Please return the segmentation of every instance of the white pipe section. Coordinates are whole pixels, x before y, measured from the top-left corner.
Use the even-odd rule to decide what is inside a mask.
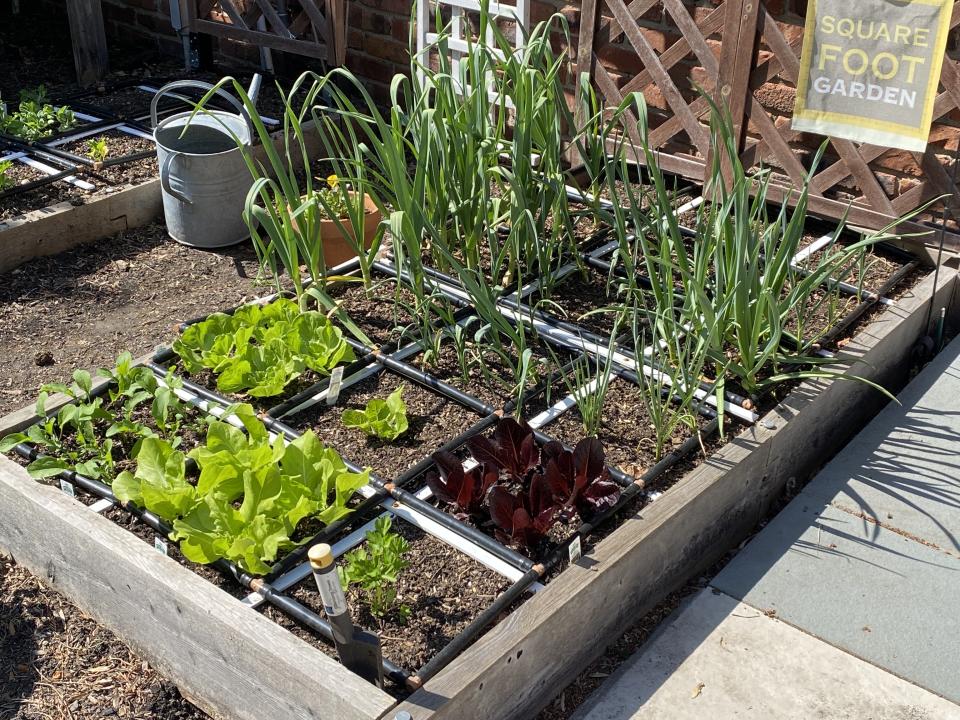
[[[54,175],[63,171],[29,157],[20,157],[18,161],[40,171],[47,175]],[[67,182],[85,190],[91,191],[96,189],[96,186],[88,182],[78,179],[74,174],[61,179]]]
[[[833,239],[833,235],[824,235],[811,243],[811,244],[797,252],[791,261],[791,264],[798,264],[805,260],[810,256],[824,247]]]
[[[96,513],[100,513],[104,511],[109,508],[114,506],[113,502],[107,499],[102,499],[88,506],[90,510]]]

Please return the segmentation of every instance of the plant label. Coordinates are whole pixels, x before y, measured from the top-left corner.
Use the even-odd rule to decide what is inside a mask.
[[[813,132],[878,145],[922,152],[926,148],[950,25],[953,1],[942,0],[812,0],[808,4],[792,129]]]
[[[337,366],[331,373],[329,385],[326,400],[327,405],[332,406],[336,404],[338,400],[343,380],[344,370],[344,366]]]
[[[155,536],[154,541],[154,549],[158,552],[164,555],[168,555],[168,545],[165,539],[159,536]]]
[[[568,547],[568,558],[570,563],[576,562],[582,555],[582,547],[581,538],[578,534]]]
[[[347,606],[345,596],[340,584],[339,578],[337,572],[331,572],[323,573],[315,572],[314,575],[319,590],[326,614],[330,617],[341,615],[347,611]]]
[[[74,485],[66,480],[61,479],[59,485],[60,483],[60,488],[63,493],[71,497],[75,497],[75,490]]]

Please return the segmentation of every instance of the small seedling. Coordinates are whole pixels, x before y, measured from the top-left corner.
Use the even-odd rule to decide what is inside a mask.
[[[7,173],[12,166],[12,161],[0,161],[0,192],[4,191],[16,185],[16,181]]]
[[[97,163],[102,163],[109,156],[109,150],[105,139],[101,138],[94,140],[90,140],[88,143],[88,157]]]
[[[403,557],[410,549],[409,543],[398,534],[390,530],[393,521],[384,515],[375,522],[374,529],[366,534],[366,547],[358,547],[345,556],[346,563],[338,569],[341,584],[345,591],[350,584],[359,584],[370,607],[371,614],[382,620],[394,607],[402,622],[406,622],[411,612],[410,608],[403,604],[397,605],[397,575],[409,566],[409,561]]]
[[[356,427],[371,435],[392,441],[408,430],[408,420],[406,414],[406,406],[402,398],[403,385],[401,385],[385,399],[375,398],[368,403],[364,410],[344,410],[342,417],[342,423],[347,427]]]
[[[331,175],[325,179],[325,185],[318,190],[314,191],[314,198],[321,214],[325,219],[346,218],[349,214],[350,210],[347,204],[344,194],[340,188],[340,180],[337,175]]]

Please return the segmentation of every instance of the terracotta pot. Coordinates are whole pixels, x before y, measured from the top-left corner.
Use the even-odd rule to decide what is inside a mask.
[[[328,268],[332,268],[356,257],[356,252],[335,221],[330,219],[322,219],[320,223],[318,240],[322,244],[325,263]],[[383,216],[369,195],[364,195],[364,201],[363,245],[368,249],[371,245],[378,226]],[[355,237],[351,222],[346,218],[342,218],[341,222],[350,233],[351,238]]]

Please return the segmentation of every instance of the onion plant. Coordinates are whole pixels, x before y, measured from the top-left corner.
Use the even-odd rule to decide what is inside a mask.
[[[706,337],[688,332],[678,325],[676,313],[670,308],[652,312],[654,317],[644,317],[643,313],[635,313],[631,330],[636,360],[638,365],[637,376],[640,384],[642,403],[650,419],[653,432],[655,460],[660,460],[677,429],[684,427],[694,434],[699,431],[697,411],[697,391],[701,389],[708,360],[710,347]],[[724,369],[720,368],[716,378],[708,381],[707,396],[715,391]],[[723,397],[717,394],[718,410],[723,411]],[[641,362],[646,366],[646,371],[640,366]]]
[[[795,208],[791,210],[785,201],[771,214],[768,210],[771,176],[767,169],[748,174],[741,164],[730,124],[723,112],[713,104],[711,122],[715,151],[708,180],[708,198],[698,217],[694,238],[687,238],[670,208],[673,200],[647,140],[646,108],[642,95],[634,93],[617,109],[615,116],[626,119],[625,108],[633,109],[638,121],[625,135],[640,138],[640,152],[647,162],[656,217],[642,213],[633,193],[628,193],[627,211],[615,208],[613,230],[621,243],[620,259],[630,272],[632,263],[644,267],[658,312],[652,319],[656,335],[664,341],[681,333],[705,345],[709,364],[716,373],[718,397],[722,397],[727,375],[752,397],[786,380],[831,377],[850,377],[828,367],[840,359],[817,357],[812,344],[826,328],[799,338],[786,330],[787,319],[798,309],[840,294],[835,282],[864,249],[889,236],[882,230],[847,246],[833,242],[804,273],[791,263],[804,236],[810,180],[823,152],[823,146],[812,162],[812,169],[794,194]],[[609,162],[605,181],[611,185],[620,179],[629,189],[626,160],[622,158]],[[728,181],[720,171],[724,157],[732,173]],[[625,236],[635,230],[636,253]],[[843,231],[840,222],[834,240]]]

